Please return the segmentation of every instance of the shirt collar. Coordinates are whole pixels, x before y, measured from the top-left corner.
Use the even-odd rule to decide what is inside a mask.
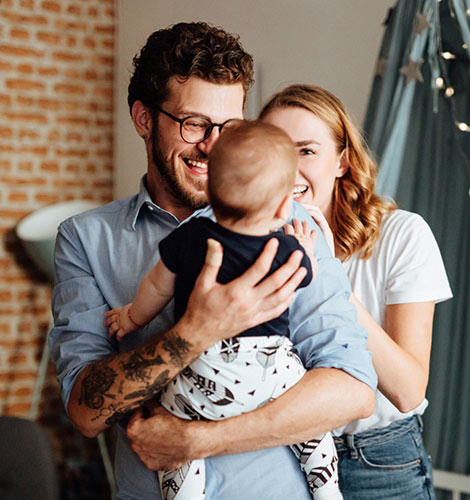
[[[139,189],[136,200],[134,209],[131,213],[132,219],[131,226],[134,231],[135,229],[136,223],[142,209],[148,209],[157,213],[167,214],[174,218],[179,223],[175,216],[170,212],[163,209],[153,202],[146,187],[146,173],[141,179]],[[214,219],[213,213],[211,207],[206,207],[196,211],[185,220],[188,220],[195,216],[205,216]]]
[[[131,226],[134,231],[135,229],[136,223],[139,216],[143,208],[148,209],[154,212],[158,212],[168,214],[174,217],[171,213],[163,209],[153,202],[149,193],[146,186],[146,173],[141,179],[138,193],[136,199],[135,205],[133,211],[131,214],[132,219]]]

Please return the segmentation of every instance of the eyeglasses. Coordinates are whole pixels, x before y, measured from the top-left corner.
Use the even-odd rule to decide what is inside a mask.
[[[186,142],[192,144],[197,144],[203,142],[210,137],[211,134],[214,127],[219,127],[219,133],[221,133],[225,127],[234,125],[242,120],[230,119],[221,124],[213,123],[207,118],[202,116],[189,116],[182,119],[176,117],[158,106],[153,106],[159,111],[180,124],[180,134],[182,139]]]

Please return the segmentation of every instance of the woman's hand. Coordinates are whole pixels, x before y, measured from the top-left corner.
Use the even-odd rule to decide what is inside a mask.
[[[322,212],[319,207],[313,205],[303,204],[302,206],[305,208],[321,229],[324,236],[331,251],[333,256],[335,256],[335,251],[334,236],[328,223]]]

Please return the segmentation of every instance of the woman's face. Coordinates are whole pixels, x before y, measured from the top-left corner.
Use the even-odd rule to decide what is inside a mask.
[[[347,167],[342,166],[341,156],[337,151],[337,147],[329,127],[325,122],[306,109],[298,107],[273,108],[262,120],[277,126],[285,131],[291,138],[295,144],[298,152],[298,168],[293,196],[295,200],[305,205],[317,205],[329,222],[332,212],[331,205],[335,179],[342,176],[346,172]]]

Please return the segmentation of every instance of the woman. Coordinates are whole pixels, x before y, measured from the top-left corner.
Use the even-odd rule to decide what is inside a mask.
[[[379,381],[375,413],[371,417],[353,422],[335,432],[339,459],[340,484],[345,499],[434,499],[430,461],[423,446],[421,417],[427,405],[425,394],[428,378],[433,316],[435,303],[450,298],[451,293],[438,247],[426,222],[418,215],[398,209],[393,202],[382,200],[375,192],[376,168],[358,130],[338,99],[324,89],[306,85],[293,85],[272,97],[262,110],[260,118],[285,130],[296,144],[299,160],[294,198],[305,206],[324,231],[336,256],[343,262],[352,284],[353,294],[351,299],[356,304],[360,323],[369,331],[368,348],[372,353]]]

